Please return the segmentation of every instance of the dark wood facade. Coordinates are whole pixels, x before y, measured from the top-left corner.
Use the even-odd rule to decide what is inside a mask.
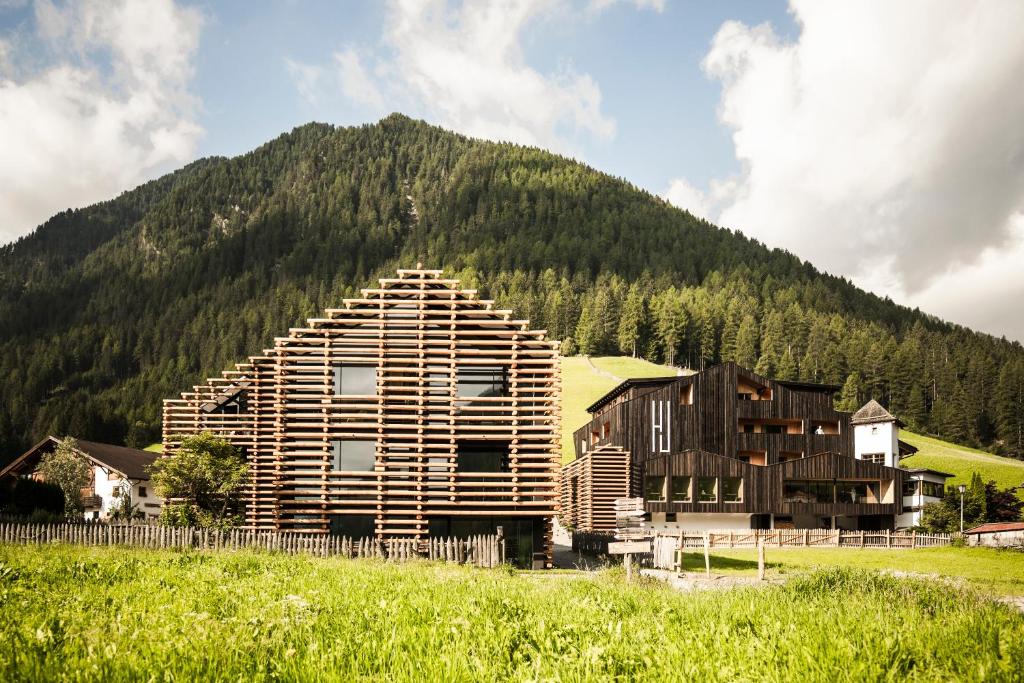
[[[205,430],[220,434],[245,450],[253,481],[246,497],[246,523],[249,528],[398,537],[492,533],[500,525],[512,545],[551,553],[551,521],[557,506],[560,383],[557,344],[519,320],[434,270],[401,270],[372,289],[275,340],[273,347],[164,405],[163,438],[165,453],[174,454],[183,436]]]
[[[573,434],[577,458],[594,450],[615,447],[628,455],[630,464],[628,488],[631,496],[643,496],[651,514],[740,513],[755,515],[834,517],[887,517],[901,513],[902,471],[856,460],[849,414],[833,409],[835,386],[770,380],[729,362],[689,376],[628,380],[589,407],[593,419]],[[719,494],[702,502],[697,494],[698,479],[714,479]],[[673,501],[673,477],[691,477],[689,501],[679,492]],[[656,491],[658,477],[664,477],[664,500],[658,500]],[[741,495],[732,490],[727,501],[722,488],[741,486]],[[822,503],[831,485],[834,500]]]

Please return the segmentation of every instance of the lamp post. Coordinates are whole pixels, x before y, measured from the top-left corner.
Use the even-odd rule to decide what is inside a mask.
[[[960,494],[960,533],[963,534],[964,528],[964,495],[967,487],[963,484],[961,484],[957,487]]]

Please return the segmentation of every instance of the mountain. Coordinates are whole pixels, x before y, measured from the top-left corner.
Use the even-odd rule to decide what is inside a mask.
[[[623,181],[543,150],[471,139],[395,114],[373,125],[346,128],[307,124],[237,158],[206,158],[104,203],[56,215],[33,233],[0,249],[0,452],[8,457],[47,432],[143,446],[159,436],[161,400],[271,344],[274,336],[402,265],[442,266],[561,339],[567,352],[636,354],[654,361],[698,367],[730,358],[774,376],[843,384],[845,405],[876,397],[911,425],[953,440],[1020,456],[1024,450],[1024,351],[1020,344],[979,334],[861,291],[846,280],[822,273],[793,255],[706,223]]]

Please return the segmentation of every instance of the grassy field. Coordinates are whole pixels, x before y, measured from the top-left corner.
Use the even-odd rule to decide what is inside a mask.
[[[1024,481],[1024,461],[1002,457],[967,447],[953,444],[929,437],[901,431],[900,438],[919,449],[918,453],[902,461],[906,467],[925,467],[947,472],[957,476],[947,482],[947,486],[962,483],[969,483],[972,473],[977,471],[984,481],[994,480],[1003,488],[1021,486]],[[1024,497],[1024,489],[1017,494]]]
[[[571,461],[574,457],[572,433],[588,421],[587,407],[626,378],[676,375],[675,369],[651,363],[645,360],[628,357],[590,357],[590,363],[585,355],[562,358],[563,393],[562,398],[562,430],[563,462]]]
[[[158,442],[150,445],[144,448],[145,451],[157,453],[162,453],[163,451],[162,443]]]
[[[1024,553],[990,548],[969,548],[948,547],[911,550],[812,548],[765,549],[767,576],[786,576],[816,568],[838,567],[877,570],[890,570],[920,574],[932,574],[954,579],[962,579],[978,590],[997,595],[1024,596]],[[712,551],[711,562],[713,573],[729,575],[756,575],[757,563],[756,549],[721,550]],[[693,571],[704,571],[703,551],[697,550],[684,555],[684,568]]]
[[[540,680],[666,680],[851,681],[1016,680],[1024,657],[1024,616],[969,589],[879,575],[865,570],[830,569],[799,576],[782,585],[684,594],[650,581],[624,585],[620,572],[609,570],[592,577],[525,574],[426,564],[390,565],[376,562],[277,556],[245,552],[212,554],[57,547],[45,548],[0,546],[0,681],[119,680],[347,680],[360,679],[471,681]]]

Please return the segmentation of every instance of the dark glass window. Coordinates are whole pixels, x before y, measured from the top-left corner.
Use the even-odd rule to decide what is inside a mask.
[[[831,481],[798,480],[785,480],[783,486],[783,501],[787,503],[801,503],[805,504],[820,503],[830,504],[834,502],[834,488]]]
[[[371,365],[364,365],[343,363],[335,366],[334,373],[334,392],[336,396],[369,395],[376,395],[377,391],[376,382],[376,367]]]
[[[458,445],[457,465],[459,472],[509,472],[509,442],[463,442]]]
[[[465,366],[457,369],[457,395],[461,397],[491,397],[506,396],[508,392],[508,385],[506,369],[500,366],[490,367]]]
[[[877,492],[877,485],[867,482],[845,481],[838,481],[836,484],[836,502],[842,504],[873,504],[879,502]]]
[[[138,494],[140,498],[145,497],[147,497],[147,491],[145,486],[140,486],[138,490]]]
[[[646,476],[644,482],[644,499],[648,501],[657,502],[661,502],[665,500],[665,484],[666,480],[665,476],[657,475],[659,476]]]
[[[904,482],[903,487],[903,496],[912,496],[917,495],[919,482],[916,480],[913,480]]]
[[[691,477],[687,476],[672,476],[671,502],[691,502]]]
[[[345,515],[332,515],[330,518],[330,534],[338,536],[346,536],[352,538],[374,537],[376,533],[375,520],[375,515],[365,515],[347,514]]]
[[[939,483],[931,482],[922,482],[923,486],[923,495],[926,496],[938,498],[942,498],[944,494],[944,485]]]
[[[338,471],[373,471],[375,466],[376,446],[375,441],[367,440],[334,440],[333,445],[333,454],[332,469]]]
[[[718,494],[717,479],[713,477],[702,477],[697,479],[698,498],[699,502],[717,502],[718,498]]]
[[[781,434],[785,433],[785,427],[782,425],[765,425],[764,429],[766,433],[771,434]]]
[[[734,477],[723,477],[721,481],[722,495],[723,502],[732,502],[734,503],[742,501],[742,495],[743,483],[742,478]]]

